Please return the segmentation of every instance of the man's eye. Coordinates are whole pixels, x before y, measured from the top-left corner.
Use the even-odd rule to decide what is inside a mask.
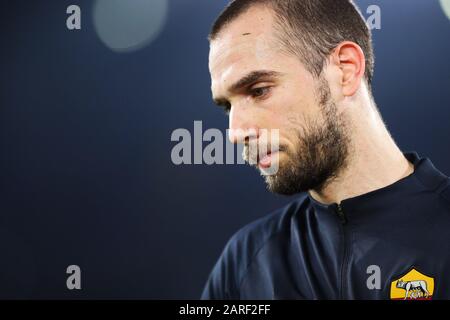
[[[264,96],[269,92],[270,88],[271,87],[261,87],[257,88],[251,89],[251,93],[252,97],[257,98],[263,97]]]

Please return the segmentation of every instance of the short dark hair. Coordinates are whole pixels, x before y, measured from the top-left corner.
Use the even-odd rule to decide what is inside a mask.
[[[371,33],[363,17],[352,0],[232,0],[215,21],[208,38],[210,42],[215,39],[224,27],[245,12],[253,5],[262,5],[271,8],[275,15],[275,28],[277,37],[288,52],[298,56],[309,72],[319,78],[329,54],[343,41],[351,41],[359,45],[364,53],[366,62],[365,78],[371,92],[371,87],[374,68],[374,58]]]

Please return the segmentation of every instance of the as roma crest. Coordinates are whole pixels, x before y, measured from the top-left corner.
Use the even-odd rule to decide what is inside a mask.
[[[431,300],[434,292],[434,278],[426,275],[420,272],[413,267],[409,272],[395,280],[391,282],[390,299],[395,300]]]

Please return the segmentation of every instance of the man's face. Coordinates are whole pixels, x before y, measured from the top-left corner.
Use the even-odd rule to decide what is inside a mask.
[[[245,143],[244,158],[249,159],[252,155],[248,148],[249,144],[256,142],[259,146],[269,143],[269,154],[256,156],[258,166],[262,173],[276,162],[279,169],[275,175],[264,175],[270,191],[283,194],[293,194],[313,189],[319,191],[330,181],[345,164],[348,151],[348,141],[344,123],[331,96],[330,88],[324,77],[317,79],[303,66],[298,57],[285,53],[277,42],[274,34],[272,10],[261,7],[253,7],[224,28],[216,39],[211,42],[209,61],[213,97],[216,102],[229,105],[229,139],[234,143]],[[270,139],[261,135],[262,129],[270,130],[279,129],[279,147],[272,151]]]

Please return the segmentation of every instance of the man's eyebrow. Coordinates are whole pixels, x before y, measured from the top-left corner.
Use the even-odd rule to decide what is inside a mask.
[[[264,78],[271,78],[278,77],[282,74],[280,73],[275,71],[261,70],[257,70],[259,71],[255,71],[251,72],[243,77],[234,84],[230,86],[229,91],[231,92],[235,92]]]
[[[230,87],[228,90],[230,92],[235,92],[256,82],[260,80],[270,78],[275,78],[283,75],[279,72],[266,70],[256,70],[258,71],[253,71],[249,73],[232,85]],[[222,98],[214,98],[214,103],[220,106],[225,106],[229,104],[227,100]]]

